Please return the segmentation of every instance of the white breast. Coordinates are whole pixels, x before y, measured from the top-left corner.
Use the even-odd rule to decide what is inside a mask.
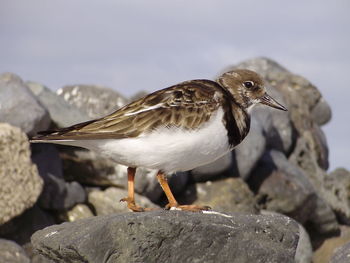
[[[198,130],[192,131],[176,128],[168,128],[164,127],[156,130],[151,133],[144,134],[136,138],[128,138],[115,140],[111,139],[75,141],[73,145],[79,146],[93,150],[102,154],[112,159],[121,164],[134,167],[142,167],[161,170],[166,172],[185,171],[211,162],[226,154],[229,150],[227,131],[222,122],[224,112],[220,107],[209,121],[201,126]]]

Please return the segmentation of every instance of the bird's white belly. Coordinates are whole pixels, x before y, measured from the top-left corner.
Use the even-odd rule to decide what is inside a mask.
[[[74,145],[81,146],[98,152],[112,159],[121,164],[134,167],[142,167],[161,170],[166,172],[185,171],[211,162],[226,154],[229,150],[227,131],[222,122],[223,114],[221,107],[212,118],[198,130],[190,131],[177,128],[162,128],[136,138],[93,140],[76,141]]]

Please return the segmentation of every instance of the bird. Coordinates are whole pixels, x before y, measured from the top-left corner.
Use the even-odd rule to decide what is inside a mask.
[[[113,160],[117,163],[127,166],[128,190],[128,196],[120,200],[126,202],[129,209],[135,212],[141,212],[149,210],[139,206],[135,203],[134,184],[136,169],[142,167],[157,170],[157,179],[166,196],[168,203],[164,208],[193,211],[210,210],[209,206],[191,205],[180,205],[172,193],[168,183],[166,174],[183,171],[187,171],[212,162],[233,150],[248,134],[250,127],[250,114],[253,107],[258,104],[263,104],[280,110],[287,111],[285,107],[270,96],[267,92],[262,78],[256,72],[246,69],[236,69],[224,73],[215,80],[197,79],[182,82],[164,89],[158,90],[132,102],[104,117],[80,123],[64,128],[40,132],[29,141],[33,143],[51,143],[82,147],[96,152]]]

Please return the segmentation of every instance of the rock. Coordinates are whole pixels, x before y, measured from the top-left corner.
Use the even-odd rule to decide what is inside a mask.
[[[341,247],[336,249],[335,252],[331,258],[330,263],[341,263],[348,262],[350,259],[350,242],[347,243]]]
[[[259,162],[256,168],[252,174],[248,182],[254,191],[258,192],[258,202],[261,208],[274,211],[285,214],[293,218],[302,224],[310,221],[318,233],[326,234],[330,234],[338,231],[339,227],[335,215],[323,198],[316,190],[310,179],[306,176],[303,170],[289,162],[283,153],[273,150],[264,154],[263,158]]]
[[[329,238],[324,241],[320,247],[318,247],[313,256],[313,262],[321,263],[336,262],[343,263],[348,262],[348,260],[342,261],[333,261],[338,258],[338,256],[336,256],[338,253],[344,255],[341,251],[336,250],[349,242],[350,242],[350,227],[348,226],[341,226],[340,229],[340,235],[332,237]],[[330,260],[332,256],[332,261]]]
[[[263,129],[263,132],[266,139],[266,147],[270,149],[275,149],[284,153],[289,154],[295,141],[294,131],[292,125],[288,112],[280,111],[263,105],[259,105],[253,108],[252,114],[260,123]],[[279,91],[274,88],[269,86],[268,91],[269,94],[283,105],[287,105],[282,95]]]
[[[256,202],[253,194],[246,183],[240,178],[225,178],[225,179],[214,181],[209,181],[205,183],[197,183],[196,188],[197,198],[194,204],[210,206],[213,210],[223,212],[236,212],[253,213],[257,213]]]
[[[310,238],[307,232],[301,224],[298,224],[299,228],[299,240],[296,251],[295,258],[295,262],[298,263],[311,263],[313,252],[312,245],[310,239]],[[274,212],[265,210],[261,210],[261,214],[264,215],[281,215],[278,213]]]
[[[82,219],[92,217],[94,216],[92,212],[88,206],[84,204],[78,204],[71,209],[72,210],[67,211],[66,216],[66,221],[73,222]]]
[[[65,182],[63,177],[61,160],[55,146],[50,144],[33,144],[32,148],[33,150],[32,160],[37,165],[40,175],[44,181],[44,188],[39,199],[39,204],[41,207],[46,209],[61,210],[72,208],[75,204],[84,202],[86,199],[85,191],[79,183],[75,182]]]
[[[331,109],[329,105],[324,99],[325,98],[320,98],[320,99],[317,103],[313,108],[311,112],[312,117],[315,122],[319,125],[323,125],[327,123],[331,120],[332,114]]]
[[[21,128],[27,135],[33,135],[42,130],[46,130],[50,124],[50,119],[49,114],[45,108],[39,103],[29,89],[22,80],[21,78],[11,73],[4,73],[0,75],[0,103],[1,107],[0,116],[0,122],[5,122]]]
[[[18,128],[5,123],[0,123],[0,179],[1,183],[0,200],[0,225],[23,213],[27,209],[33,206],[37,200],[42,190],[43,182],[38,173],[36,166],[31,163],[30,156],[29,143],[25,134]]]
[[[8,222],[0,226],[0,237],[12,240],[21,245],[28,243],[32,234],[36,231],[44,228],[51,225],[55,224],[55,220],[54,220],[53,216],[47,213],[36,205],[33,206],[33,207],[25,211],[24,213]]]
[[[124,106],[127,102],[126,98],[125,98],[114,90],[100,86],[92,85],[73,85],[69,86],[66,86],[56,92],[58,95],[63,97],[68,103],[74,105],[84,113],[86,113],[89,117],[93,119],[102,117]]]
[[[22,247],[12,241],[4,239],[0,239],[0,258],[1,262],[12,263],[29,263],[31,262],[29,258],[26,254]]]
[[[258,194],[257,198],[261,208],[280,213],[285,214],[295,219],[302,224],[306,222],[311,217],[311,212],[315,205],[316,194],[312,185],[308,180],[303,171],[298,167],[288,162],[288,161],[284,154],[275,150],[272,150],[265,153],[252,174],[248,182],[251,186]]]
[[[102,260],[106,262],[227,262],[233,259],[237,262],[256,262],[256,258],[261,262],[294,262],[299,236],[299,228],[297,223],[289,218],[278,215],[262,215],[222,214],[213,212],[201,213],[196,213],[181,211],[156,211],[143,213],[128,213],[94,217],[76,222],[53,226],[37,232],[32,237],[32,244],[39,253],[53,260],[65,262],[97,262]]]
[[[232,166],[233,164],[232,155],[230,151],[229,153],[221,157],[213,162],[196,168],[191,171],[192,178],[197,182],[204,182],[222,176],[223,174],[232,172]]]
[[[312,258],[313,252],[312,245],[310,239],[310,238],[307,232],[301,224],[299,224],[299,233],[300,233],[299,237],[299,241],[296,253],[295,260],[296,263],[310,263],[312,262]]]
[[[120,202],[120,200],[128,195],[126,190],[113,187],[110,187],[103,191],[96,189],[89,192],[88,197],[88,202],[93,206],[95,210],[97,215],[106,215],[114,213],[128,212],[129,210],[127,207],[126,202]],[[153,208],[157,208],[157,206],[153,204],[150,200],[145,197],[135,194],[136,204],[142,207]]]
[[[324,177],[324,195],[327,202],[332,208],[335,212],[337,216],[339,221],[344,224],[350,225],[350,172],[343,168],[339,168]]]
[[[60,128],[70,126],[74,124],[86,121],[90,119],[87,114],[85,114],[69,103],[52,91],[45,86],[38,83],[32,82],[27,82],[27,84],[30,89],[34,94],[40,102],[49,112],[51,119],[56,125],[56,126]]]
[[[253,117],[251,121],[251,127],[250,131],[247,136],[243,141],[243,142],[236,147],[233,152],[234,166],[234,176],[239,176],[245,180],[247,180],[252,171],[263,154],[265,150],[266,145],[266,141],[263,129],[261,124]]]

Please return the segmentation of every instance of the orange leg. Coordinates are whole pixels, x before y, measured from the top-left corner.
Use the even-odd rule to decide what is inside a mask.
[[[129,209],[135,212],[141,212],[149,210],[149,209],[138,206],[135,203],[134,185],[134,181],[136,170],[136,168],[128,167],[127,171],[128,175],[128,197],[122,199],[119,201],[123,201],[127,202],[127,205]]]
[[[158,181],[162,188],[167,198],[169,203],[166,205],[166,209],[177,208],[180,210],[194,211],[198,212],[199,211],[206,210],[210,210],[210,207],[206,206],[188,205],[179,205],[171,191],[170,187],[169,187],[166,175],[163,172],[159,171],[158,172],[157,177]]]

